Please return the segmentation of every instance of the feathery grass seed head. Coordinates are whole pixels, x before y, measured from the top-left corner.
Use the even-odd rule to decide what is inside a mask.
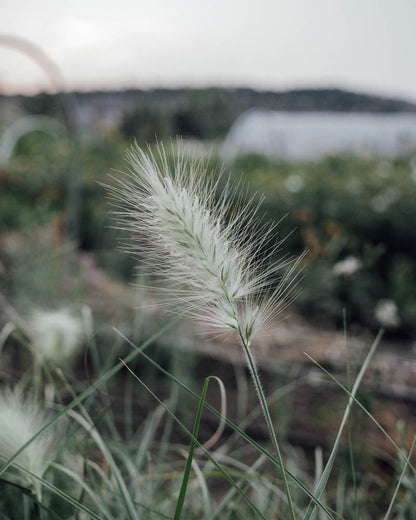
[[[231,217],[229,209],[234,200],[225,198],[229,190],[225,189],[223,195],[216,198],[218,185],[198,162],[186,160],[179,155],[171,167],[164,147],[158,146],[156,156],[150,150],[146,152],[135,146],[129,153],[129,160],[132,168],[128,177],[109,189],[116,201],[119,224],[130,231],[133,237],[141,237],[138,243],[142,259],[151,273],[157,274],[173,281],[176,307],[179,311],[198,316],[209,316],[211,324],[217,327],[235,329],[249,342],[255,332],[281,303],[285,294],[282,285],[269,300],[266,293],[271,280],[275,282],[282,265],[268,265],[268,259],[256,265],[255,260],[264,242],[264,232],[252,241],[248,240],[244,226],[248,222],[253,225],[256,208],[250,207],[235,211]]]
[[[55,311],[44,311],[38,310],[33,313],[29,321],[30,328],[32,332],[35,347],[37,351],[43,358],[53,360],[58,362],[62,360],[71,358],[77,351],[81,344],[82,336],[82,322],[77,318],[67,309],[63,308]]]
[[[3,389],[0,393],[0,456],[1,464],[6,462],[47,423],[47,416],[36,404],[24,399],[21,393]],[[40,493],[40,482],[24,470],[28,471],[38,477],[42,477],[55,454],[53,438],[50,432],[46,432],[35,439],[19,454],[14,463],[7,471],[7,476],[17,482],[32,489],[39,497]]]

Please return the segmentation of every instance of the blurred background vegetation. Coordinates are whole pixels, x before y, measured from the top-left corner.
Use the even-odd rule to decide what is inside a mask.
[[[255,193],[265,193],[262,218],[280,223],[274,240],[283,240],[282,253],[296,255],[307,249],[300,294],[294,305],[305,318],[326,327],[340,326],[345,308],[349,325],[358,329],[376,330],[383,325],[391,335],[409,338],[416,332],[416,163],[410,155],[389,159],[334,156],[311,162],[292,162],[274,161],[260,156],[246,155],[227,165],[233,179],[247,184],[246,196],[250,198]],[[80,189],[79,228],[76,247],[93,254],[99,265],[114,276],[130,282],[135,275],[133,259],[116,251],[120,232],[112,230],[109,208],[101,182],[109,182],[109,176],[127,168],[124,153],[134,138],[140,144],[166,141],[180,135],[195,153],[205,156],[210,172],[221,170],[220,143],[239,114],[251,107],[293,110],[342,110],[386,112],[413,110],[413,104],[334,90],[301,90],[284,93],[255,92],[248,89],[179,90],[135,91],[78,94],[73,108],[77,122]],[[68,200],[68,178],[73,150],[69,135],[39,131],[35,128],[17,138],[11,158],[1,168],[0,229],[3,235],[37,225],[53,225],[64,234]],[[40,94],[34,97],[1,98],[2,107],[10,106],[20,118],[43,115],[66,124],[60,95]],[[3,118],[1,130],[4,136],[12,124],[10,115],[8,120]],[[12,290],[13,280],[3,278],[2,284]]]

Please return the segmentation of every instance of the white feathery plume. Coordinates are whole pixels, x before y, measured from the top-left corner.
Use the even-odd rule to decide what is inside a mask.
[[[20,391],[2,390],[0,394],[0,467],[5,463],[47,423],[47,416],[43,410],[29,400],[25,401]],[[36,438],[19,454],[10,468],[6,472],[10,479],[30,488],[40,497],[41,484],[36,477],[42,478],[55,453],[53,438],[51,432],[46,432]]]
[[[268,265],[268,258],[256,266],[256,260],[270,230],[259,229],[259,238],[247,242],[246,226],[256,227],[254,219],[257,208],[252,205],[241,211],[232,206],[235,215],[229,216],[233,198],[227,201],[228,187],[219,199],[215,198],[217,183],[211,179],[198,162],[186,160],[179,155],[172,170],[163,146],[159,146],[157,157],[149,150],[145,152],[137,147],[130,150],[129,158],[132,169],[127,178],[109,189],[117,203],[119,224],[122,228],[130,230],[150,274],[162,275],[174,286],[164,290],[174,296],[175,308],[181,312],[200,317],[221,329],[228,328],[236,329],[248,344],[256,331],[286,304],[295,268],[293,263],[282,277],[282,269],[287,268],[289,263]],[[275,282],[280,275],[280,281],[273,293],[269,295],[269,285]]]
[[[75,355],[79,349],[82,339],[82,322],[71,313],[69,309],[63,308],[56,310],[37,310],[33,312],[29,320],[29,325],[35,348],[42,358],[52,360],[58,362],[69,359]]]

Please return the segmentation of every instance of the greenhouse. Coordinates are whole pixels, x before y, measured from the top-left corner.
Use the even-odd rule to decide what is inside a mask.
[[[351,154],[359,156],[388,157],[413,154],[416,149],[416,113],[363,113],[357,112],[349,113],[327,112],[286,112],[254,110],[246,111],[236,120],[225,139],[222,151],[224,159],[231,160],[242,154],[259,154],[273,159],[296,160],[313,160],[336,154]]]

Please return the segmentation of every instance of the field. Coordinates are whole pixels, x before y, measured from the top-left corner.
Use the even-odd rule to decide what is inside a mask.
[[[180,315],[181,298],[176,302],[174,315],[156,303],[158,281],[151,269],[142,267],[148,256],[139,224],[132,230],[116,224],[114,188],[129,166],[125,153],[132,143],[122,132],[71,139],[33,131],[19,140],[9,161],[0,170],[0,319],[1,376],[0,415],[4,427],[0,433],[1,480],[0,517],[28,519],[70,518],[131,519],[228,519],[253,518],[416,519],[414,451],[416,418],[414,414],[416,371],[413,348],[416,324],[416,165],[410,156],[391,160],[336,156],[313,162],[272,162],[258,156],[243,156],[223,168],[215,150],[202,160],[206,177],[215,181],[214,205],[228,189],[236,195],[224,214],[221,223],[232,228],[240,224],[234,218],[250,204],[259,205],[256,226],[249,218],[244,228],[244,241],[260,240],[251,268],[264,261],[285,263],[293,283],[285,308],[254,336],[215,330],[211,321],[212,306],[199,312],[197,319]],[[133,255],[120,250],[134,240],[139,246]],[[272,276],[269,289],[277,282]]]

